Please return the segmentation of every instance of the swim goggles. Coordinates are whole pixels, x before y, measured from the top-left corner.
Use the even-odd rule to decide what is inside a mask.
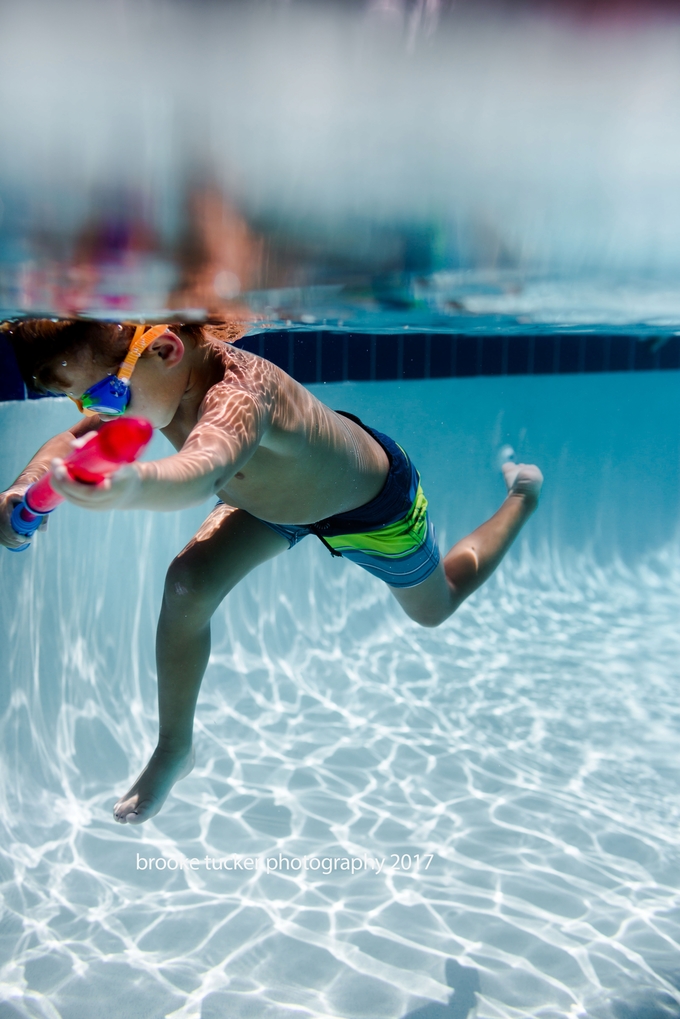
[[[125,358],[116,374],[110,374],[87,389],[80,398],[70,397],[83,415],[90,416],[100,414],[110,417],[117,417],[124,413],[130,401],[130,379],[139,358],[145,349],[168,329],[168,324],[149,327],[138,325]]]

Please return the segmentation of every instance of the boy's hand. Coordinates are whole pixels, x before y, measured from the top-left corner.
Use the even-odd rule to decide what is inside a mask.
[[[53,459],[52,464],[51,482],[53,489],[70,502],[83,508],[103,511],[130,507],[135,495],[141,487],[141,478],[134,464],[123,465],[115,473],[98,484],[86,484],[72,479],[62,459]]]
[[[19,504],[23,497],[23,490],[14,489],[10,489],[0,494],[0,544],[7,548],[16,548],[26,543],[31,538],[17,534],[11,526],[11,517],[15,506]]]

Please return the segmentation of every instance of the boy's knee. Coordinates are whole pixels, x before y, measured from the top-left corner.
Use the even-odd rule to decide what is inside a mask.
[[[425,628],[436,628],[448,617],[423,616],[415,619],[416,623]]]
[[[416,623],[425,628],[436,628],[448,618],[451,612],[443,610],[439,608],[420,608],[416,610],[408,612],[409,617]]]
[[[200,571],[190,564],[178,557],[171,564],[166,575],[164,591],[164,607],[168,610],[175,612],[184,617],[190,614],[197,614],[202,615],[207,612],[211,601],[207,595],[206,585],[202,583]]]
[[[166,576],[164,593],[172,599],[177,598],[181,599],[195,590],[195,585],[196,577],[194,571],[189,567],[182,563],[179,559],[175,559],[168,569]]]

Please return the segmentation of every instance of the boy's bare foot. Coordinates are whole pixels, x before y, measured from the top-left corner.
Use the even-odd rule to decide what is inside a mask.
[[[508,491],[508,495],[521,495],[531,503],[537,503],[544,479],[541,471],[536,465],[528,464],[518,464],[509,461],[502,465],[502,470]]]
[[[169,750],[158,745],[145,768],[130,789],[113,807],[114,819],[121,823],[140,824],[157,814],[175,782],[184,777],[192,770],[194,763],[194,746],[180,750]]]

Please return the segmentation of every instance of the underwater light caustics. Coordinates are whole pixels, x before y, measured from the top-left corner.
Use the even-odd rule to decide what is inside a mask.
[[[98,432],[93,432],[76,441],[75,448],[63,461],[71,478],[85,484],[97,484],[116,472],[121,465],[135,461],[151,439],[153,432],[152,424],[141,418],[123,418],[104,424]],[[51,513],[64,499],[51,485],[51,471],[47,473],[28,488],[21,502],[14,508],[11,519],[11,525],[15,532],[26,537],[31,537],[47,514]],[[27,542],[23,545],[9,551],[23,551],[31,545]]]

